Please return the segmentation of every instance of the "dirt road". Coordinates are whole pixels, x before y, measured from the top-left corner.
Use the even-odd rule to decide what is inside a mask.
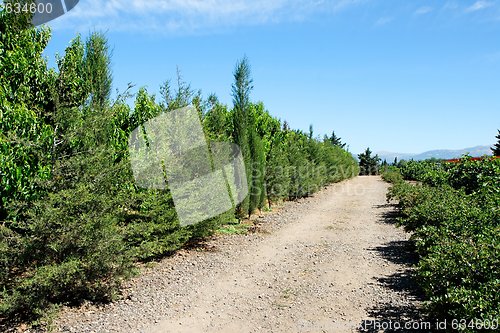
[[[385,203],[385,194],[388,186],[377,177],[359,177],[332,186],[311,197],[294,203],[287,203],[279,212],[266,215],[260,222],[260,232],[244,235],[216,237],[200,248],[184,250],[158,263],[130,282],[124,291],[126,295],[123,300],[100,307],[89,305],[76,309],[66,309],[56,322],[58,331],[69,332],[341,332],[360,331],[360,325],[376,318],[386,321],[412,317],[418,304],[408,273],[406,243],[407,235],[393,225],[390,214],[393,208]],[[368,326],[364,331],[379,331]]]

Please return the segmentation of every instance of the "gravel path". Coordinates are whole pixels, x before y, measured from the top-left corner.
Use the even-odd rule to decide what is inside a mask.
[[[412,259],[407,250],[407,235],[392,223],[391,213],[393,207],[385,203],[386,184],[377,177],[360,177],[331,186],[309,198],[287,203],[279,210],[258,219],[258,231],[245,235],[216,236],[197,248],[181,251],[149,268],[125,285],[123,299],[114,303],[100,306],[87,304],[77,309],[64,309],[56,322],[56,331],[63,332],[313,332],[343,332],[360,331],[359,325],[376,318],[387,321],[414,318],[418,313],[419,301],[408,273],[412,269],[407,265]],[[361,331],[377,332],[368,328]]]

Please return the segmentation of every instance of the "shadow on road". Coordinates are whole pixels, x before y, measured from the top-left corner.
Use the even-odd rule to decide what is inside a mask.
[[[395,294],[396,301],[381,299],[377,305],[367,309],[369,319],[366,319],[361,322],[357,332],[414,332],[423,330],[409,329],[404,329],[404,323],[420,323],[426,320],[418,305],[423,301],[424,297],[415,280],[413,274],[413,267],[418,261],[413,242],[408,240],[391,241],[369,250],[373,251],[379,256],[390,262],[400,266],[399,271],[389,276],[378,277],[374,278],[378,285]],[[395,205],[391,204],[374,206],[379,212],[379,223],[392,224],[396,226],[398,213]]]
[[[380,211],[378,215],[379,215],[379,222],[387,224],[390,224],[397,225],[397,219],[399,215],[399,209],[397,205],[393,203],[385,203],[387,204],[376,205],[373,207]]]

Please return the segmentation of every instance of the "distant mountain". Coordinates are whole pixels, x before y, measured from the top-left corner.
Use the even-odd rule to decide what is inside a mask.
[[[474,147],[467,148],[456,150],[433,150],[424,152],[419,154],[399,153],[395,153],[391,152],[383,151],[377,153],[382,160],[386,159],[390,164],[397,157],[399,161],[403,159],[407,160],[412,159],[417,160],[421,160],[433,158],[442,159],[449,159],[458,158],[465,154],[469,154],[473,157],[479,157],[485,155],[491,155],[492,153],[489,146],[476,146]]]

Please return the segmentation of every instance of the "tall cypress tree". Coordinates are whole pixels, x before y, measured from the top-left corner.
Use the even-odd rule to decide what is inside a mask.
[[[234,73],[234,82],[232,86],[232,94],[234,107],[233,124],[233,137],[234,141],[240,148],[243,156],[246,169],[246,174],[249,192],[251,193],[251,181],[252,177],[251,166],[251,155],[249,146],[248,129],[248,115],[250,104],[250,93],[253,88],[248,59],[245,57],[237,63]],[[236,207],[236,214],[239,219],[245,217],[249,210],[249,196],[247,195],[243,201]]]
[[[86,68],[87,77],[86,79],[91,99],[90,101],[92,108],[102,110],[106,105],[109,100],[112,86],[111,60],[111,56],[107,39],[102,32],[93,32],[86,41],[85,50],[85,56],[84,61]]]

